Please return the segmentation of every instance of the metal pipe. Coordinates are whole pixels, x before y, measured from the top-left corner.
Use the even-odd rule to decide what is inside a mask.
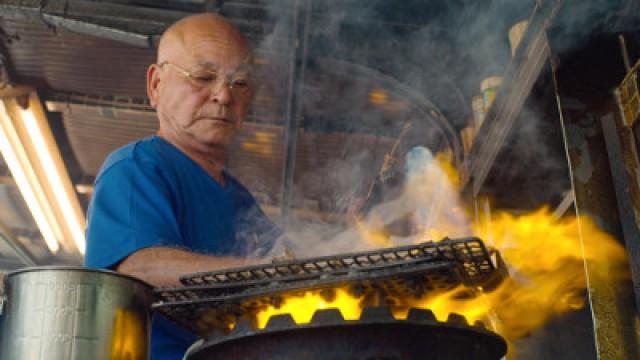
[[[307,52],[311,6],[310,0],[297,0],[295,4],[296,8],[293,21],[294,34],[292,41],[295,51],[292,51],[292,55],[290,60],[291,74],[289,81],[289,90],[287,114],[285,143],[286,145],[282,179],[283,183],[282,190],[282,197],[281,214],[284,227],[288,226],[289,217],[293,193],[293,188],[297,150],[298,136],[302,114],[302,94],[304,82],[304,78],[307,62]]]
[[[622,57],[625,67],[627,74],[631,69],[631,64],[629,55],[628,50],[626,44],[625,38],[623,34],[619,34],[618,36]]]
[[[553,213],[554,218],[558,219],[562,217],[575,201],[575,194],[573,189],[568,190],[566,194],[563,199],[560,203],[556,208]]]
[[[147,35],[138,34],[131,32],[124,31],[87,22],[67,18],[55,15],[43,14],[42,17],[48,24],[74,32],[93,36],[112,40],[128,44],[139,47],[154,48],[154,42],[151,36]]]

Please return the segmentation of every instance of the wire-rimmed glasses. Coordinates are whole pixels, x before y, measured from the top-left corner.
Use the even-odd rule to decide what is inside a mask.
[[[221,76],[216,70],[210,69],[201,69],[191,72],[169,61],[165,61],[157,65],[159,65],[162,69],[166,64],[172,67],[177,71],[184,76],[195,86],[199,88],[208,88],[216,93],[220,91],[223,85],[227,85],[233,97],[241,97],[246,96],[250,93],[251,85],[250,77],[248,71],[242,71],[238,73],[235,73],[230,76]]]

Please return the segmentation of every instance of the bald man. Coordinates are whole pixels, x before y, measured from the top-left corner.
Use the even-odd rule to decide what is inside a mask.
[[[179,277],[185,274],[256,264],[281,234],[279,229],[264,215],[247,189],[224,170],[231,140],[242,126],[254,93],[251,75],[252,53],[243,35],[222,17],[211,14],[200,14],[184,18],[168,28],[161,38],[156,63],[149,66],[147,73],[147,94],[159,120],[159,133],[118,149],[107,158],[96,179],[94,194],[88,212],[86,267],[113,269],[140,278],[157,287],[180,286]],[[160,317],[155,317],[152,329],[151,360],[182,359],[186,350],[196,338]]]

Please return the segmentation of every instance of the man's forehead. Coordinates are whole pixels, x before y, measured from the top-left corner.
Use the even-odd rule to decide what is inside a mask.
[[[222,67],[226,67],[230,65],[228,61],[220,61],[214,58],[203,58],[196,61],[196,66],[204,68],[218,69]],[[251,70],[253,66],[253,55],[248,55],[238,61],[234,61],[233,64],[234,70]]]
[[[252,53],[247,43],[240,39],[232,37],[230,38],[224,36],[224,34],[210,33],[201,33],[185,38],[184,45],[184,51],[193,57],[195,61],[202,62],[208,62],[220,66],[226,63],[248,63],[252,55]]]

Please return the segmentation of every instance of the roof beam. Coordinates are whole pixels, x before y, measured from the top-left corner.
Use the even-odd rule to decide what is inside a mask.
[[[105,38],[130,44],[141,47],[156,47],[161,34],[167,26],[189,13],[172,10],[151,8],[129,5],[81,0],[50,0],[44,3],[39,0],[5,0],[0,3],[0,15],[5,17],[41,21],[52,27],[65,29],[74,32]]]

